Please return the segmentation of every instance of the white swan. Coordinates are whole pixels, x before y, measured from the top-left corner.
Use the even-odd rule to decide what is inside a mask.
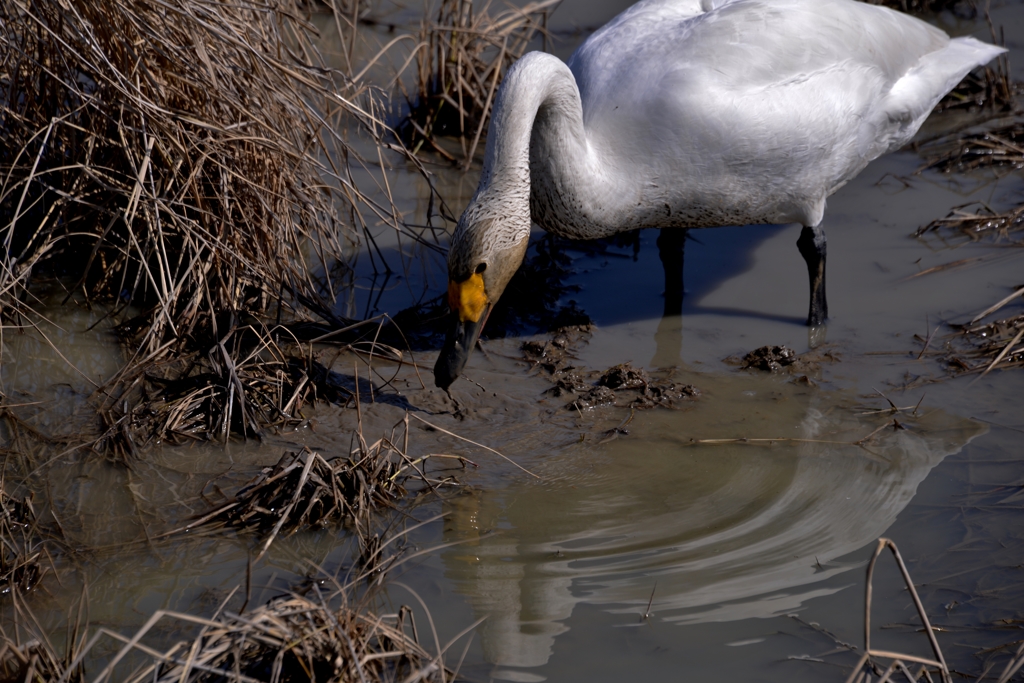
[[[811,294],[808,325],[820,325],[828,314],[824,288],[825,236],[820,226],[827,198],[878,156],[906,144],[942,96],[973,68],[987,62],[1005,50],[970,38],[956,38],[905,14],[852,0],[645,0],[628,9],[590,37],[566,63],[544,53],[528,53],[510,68],[495,100],[480,185],[456,227],[448,257],[451,327],[435,368],[436,385],[446,389],[459,375],[491,309],[525,255],[532,220],[552,233],[574,238],[595,238],[643,227],[687,227],[798,222],[805,226],[797,244],[808,265]]]

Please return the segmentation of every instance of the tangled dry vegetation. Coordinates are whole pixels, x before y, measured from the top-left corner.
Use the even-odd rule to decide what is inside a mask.
[[[983,125],[980,130],[969,131],[952,139],[940,140],[921,148],[929,160],[918,170],[934,169],[947,173],[964,173],[986,168],[1002,171],[1024,169],[1024,120],[1019,111],[1015,117],[997,120],[994,125]]]
[[[111,0],[66,3],[14,0],[0,4],[0,118],[4,121],[0,160],[0,220],[4,245],[0,275],[0,316],[5,327],[34,327],[42,318],[33,285],[43,281],[60,283],[69,299],[108,311],[104,324],[115,325],[131,356],[124,369],[96,393],[107,420],[108,436],[96,443],[125,443],[109,436],[130,433],[147,398],[145,384],[190,385],[228,417],[198,429],[192,404],[167,419],[163,432],[213,433],[233,425],[241,432],[288,412],[283,404],[270,407],[242,377],[263,351],[273,358],[268,373],[293,377],[280,392],[301,393],[301,373],[270,351],[237,340],[270,321],[293,321],[306,315],[298,300],[319,301],[333,298],[332,276],[345,269],[345,250],[353,246],[364,219],[395,221],[391,207],[375,205],[352,184],[350,164],[359,163],[339,131],[356,129],[379,141],[386,130],[372,114],[376,94],[328,66],[318,51],[306,5],[298,0],[266,4],[250,0],[228,3],[199,0]],[[217,386],[201,384],[216,374]]]
[[[219,614],[208,620],[171,612],[159,612],[130,640],[95,681],[120,680],[128,682],[157,681],[161,683],[231,681],[318,681],[357,682],[442,681],[451,680],[444,664],[444,651],[432,656],[420,643],[410,608],[404,607],[396,614],[377,615],[347,601],[351,588],[340,585],[326,597],[315,584],[308,594],[287,594],[243,615]],[[200,633],[193,641],[180,641],[162,653],[143,646],[140,640],[157,621],[164,618],[202,625]],[[117,663],[136,648],[150,657],[151,661],[128,673],[112,677]]]
[[[94,681],[100,683],[113,680],[137,683],[145,681],[211,683],[224,680],[235,683],[333,681],[340,683],[389,683],[403,681],[452,681],[457,674],[446,666],[447,651],[472,629],[468,629],[433,654],[422,644],[412,610],[403,605],[393,614],[378,614],[373,609],[378,594],[374,589],[360,594],[356,587],[366,574],[344,580],[332,576],[271,599],[265,604],[236,615],[224,609],[234,595],[233,591],[210,618],[165,610],[157,611],[131,638],[106,628],[87,629],[82,622],[82,606],[64,648],[57,649],[22,602],[17,605],[19,620],[10,633],[0,629],[0,675],[6,681],[29,681],[35,683]],[[198,634],[163,648],[156,633],[161,628],[198,628]],[[87,678],[87,665],[96,661],[106,665],[96,676]],[[97,650],[112,643],[122,647],[114,653],[97,657]]]
[[[943,102],[939,109],[965,108],[980,111],[987,120],[971,129],[928,142],[918,150],[928,159],[918,172],[931,169],[947,173],[964,173],[981,170],[992,170],[998,173],[1018,171],[1024,167],[1024,111],[1020,99],[1024,89],[1024,84],[1011,80],[1008,59],[1003,54],[993,66],[971,74]],[[951,372],[986,375],[993,370],[1024,366],[1024,345],[1020,344],[1024,331],[1024,315],[1017,314],[987,323],[981,323],[1024,294],[1024,289],[1016,287],[1014,292],[976,316],[967,324],[951,326],[955,332],[942,339],[945,349],[933,352],[942,356]],[[1003,244],[1010,248],[1018,248],[1023,244],[1020,235],[1024,228],[1024,205],[998,212],[983,203],[973,202],[953,208],[945,217],[934,220],[915,231],[914,236],[921,239],[935,238],[948,243],[984,241]],[[975,257],[941,265],[918,274],[923,275],[979,260]],[[921,340],[924,345],[921,355],[927,352],[933,341],[932,336]]]
[[[383,360],[400,369],[409,355],[374,338],[394,336],[394,329],[381,332],[381,326],[372,321],[341,328],[309,323],[284,324],[270,327],[251,318],[246,326],[237,321],[209,352],[192,351],[139,372],[130,387],[139,398],[122,410],[116,404],[101,414],[106,426],[93,448],[127,462],[154,443],[183,444],[213,439],[226,440],[230,434],[259,437],[285,429],[295,429],[309,422],[302,410],[319,401],[346,407],[358,404],[361,384],[364,401],[374,401],[373,384],[358,377],[360,364],[379,374],[374,363]],[[350,360],[359,359],[348,376],[330,369],[344,356]],[[319,339],[324,348],[314,350],[311,343],[300,342]]]
[[[966,324],[953,326],[955,332],[946,339],[947,345],[946,362],[951,370],[958,374],[965,373],[985,375],[994,370],[1024,367],[1024,313],[1019,312],[1004,318],[985,323],[981,322],[1024,296],[1024,284],[1017,286],[1011,294],[979,314]]]
[[[366,444],[361,428],[354,436],[359,440],[350,456],[327,459],[312,450],[285,454],[275,466],[264,469],[230,499],[178,529],[148,537],[148,544],[173,542],[230,528],[259,544],[246,578],[246,596],[250,594],[249,574],[277,538],[286,534],[332,526],[352,530],[355,561],[343,576],[321,576],[246,612],[248,596],[236,615],[225,610],[239,588],[231,592],[211,617],[159,610],[132,636],[87,623],[87,595],[83,594],[77,617],[70,617],[62,647],[34,615],[24,596],[40,578],[41,566],[36,522],[30,502],[1,495],[0,537],[4,540],[2,588],[10,600],[0,635],[0,680],[49,682],[86,680],[86,671],[103,669],[89,681],[360,681],[448,681],[455,675],[445,664],[448,648],[472,630],[472,626],[446,646],[430,653],[422,643],[411,609],[403,606],[394,615],[377,612],[391,570],[429,550],[414,551],[402,540],[414,529],[442,518],[437,516],[399,528],[415,506],[409,495],[456,484],[450,474],[427,473],[427,461],[450,459],[465,465],[465,458],[434,454],[410,457],[408,417],[373,444]],[[198,634],[164,649],[168,628],[176,633],[198,627]],[[15,548],[19,528],[26,542]],[[121,649],[111,653],[111,642]]]
[[[279,533],[342,525],[356,533],[364,563],[378,562],[380,536],[373,531],[373,515],[383,510],[397,508],[412,492],[436,491],[441,487],[458,485],[453,476],[431,477],[426,473],[427,460],[454,460],[463,466],[471,461],[458,456],[435,454],[414,458],[409,455],[409,423],[407,418],[388,435],[367,446],[360,432],[359,443],[349,456],[328,459],[308,449],[300,453],[287,453],[272,467],[265,468],[232,498],[178,530],[165,535],[199,531],[208,532],[227,527],[264,536],[257,560],[265,553]]]
[[[987,238],[997,242],[1001,241],[1014,242],[1015,234],[1024,230],[1024,205],[1002,213],[995,212],[988,206],[973,203],[955,207],[945,218],[937,219],[915,231],[914,237],[924,237],[932,233],[946,236],[959,234],[974,242]]]
[[[405,95],[411,110],[398,129],[415,153],[425,144],[450,161],[459,161],[468,166],[472,161],[486,127],[497,88],[509,66],[518,59],[537,36],[546,34],[547,16],[561,0],[539,0],[492,15],[489,2],[480,9],[470,0],[441,0],[434,23],[424,21],[416,54],[417,70],[415,93]],[[460,145],[457,150],[442,143],[441,136],[456,136]]]
[[[38,521],[30,496],[24,495],[17,497],[8,494],[8,482],[0,482],[0,593],[10,593],[14,591],[27,592],[33,589],[43,575],[44,548],[37,529]]]

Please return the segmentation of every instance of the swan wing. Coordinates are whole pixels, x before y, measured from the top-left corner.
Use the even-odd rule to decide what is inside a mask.
[[[886,131],[889,137],[885,146],[879,145],[871,151],[877,155],[900,147],[910,139],[941,98],[956,86],[972,68],[989,62],[1007,49],[978,41],[970,36],[950,40],[943,48],[926,54],[893,85],[887,94],[882,108],[891,124]]]
[[[707,220],[798,220],[815,225],[823,209],[825,197],[862,169],[870,160],[910,139],[936,102],[970,69],[1002,51],[971,39],[950,40],[944,32],[907,15],[852,0],[646,0],[622,14],[580,47],[568,63],[579,86],[587,135],[603,163],[664,195],[673,192],[660,179],[677,178],[680,186],[670,204],[735,205],[736,216],[714,216]]]

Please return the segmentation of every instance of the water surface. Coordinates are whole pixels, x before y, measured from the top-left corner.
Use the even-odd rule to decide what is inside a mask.
[[[806,310],[806,269],[795,247],[799,226],[751,226],[692,231],[685,247],[683,315],[663,317],[665,283],[652,230],[632,240],[553,245],[562,259],[554,304],[585,312],[595,328],[574,351],[580,368],[601,369],[623,362],[666,372],[701,389],[701,400],[635,414],[623,433],[608,437],[631,413],[623,406],[573,412],[545,393],[551,382],[518,352],[528,327],[486,340],[453,390],[465,409],[458,418],[449,400],[406,366],[388,388],[377,375],[374,402],[364,401],[362,414],[321,405],[309,427],[253,442],[154,450],[128,469],[79,457],[45,471],[52,508],[74,545],[109,548],[73,558],[80,581],[35,598],[41,613],[56,618],[85,583],[93,622],[129,631],[160,607],[209,613],[244,579],[251,551],[247,539],[220,535],[172,544],[148,544],[145,536],[178,523],[278,459],[284,450],[306,444],[329,457],[348,453],[357,423],[371,439],[400,423],[408,410],[441,427],[499,450],[540,477],[534,478],[476,447],[413,423],[411,454],[457,453],[482,465],[457,474],[466,488],[415,511],[422,519],[441,511],[447,516],[413,534],[417,548],[458,542],[407,567],[401,577],[427,604],[443,641],[482,616],[466,668],[474,680],[599,681],[703,677],[712,680],[839,680],[856,659],[810,623],[814,621],[846,642],[860,643],[863,565],[881,534],[900,543],[936,621],[962,630],[939,639],[962,670],[980,671],[974,651],[1016,638],[993,631],[997,619],[1012,618],[1022,540],[1017,531],[1022,374],[996,372],[979,381],[951,380],[935,360],[917,357],[921,342],[940,322],[966,320],[1022,283],[1024,251],[1002,244],[913,239],[911,232],[957,205],[976,199],[1001,210],[1022,201],[1021,175],[913,175],[923,159],[906,150],[880,159],[830,199],[824,225],[829,239],[828,288],[832,318],[824,334],[811,338],[802,323]],[[4,392],[44,398],[34,418],[40,428],[64,425],[69,397],[86,397],[94,381],[115,371],[122,357],[108,331],[90,327],[101,314],[75,309],[47,331],[73,344],[72,372],[38,336],[4,337]],[[356,318],[397,311],[444,296],[444,236],[435,248],[412,242],[382,225],[374,235],[393,272],[364,252],[338,301],[338,313]],[[348,533],[334,530],[283,538],[253,570],[256,602],[314,572],[311,563],[338,572],[350,561]],[[878,623],[889,624],[881,642],[926,655],[902,587],[891,568],[881,567],[876,587]],[[820,361],[804,373],[770,375],[722,362],[766,344],[785,344],[802,353],[815,349]],[[629,2],[586,3],[566,1],[553,21],[559,55]],[[420,175],[396,162],[388,181],[410,225],[426,224],[429,192]],[[473,193],[478,172],[435,166],[436,187],[456,214]],[[1005,27],[1013,64],[1024,64],[1021,3],[995,3],[994,20]],[[333,366],[338,373],[371,376],[365,360],[345,354]],[[985,33],[987,28],[947,16],[936,19],[949,31]],[[916,278],[926,268],[976,256],[968,266]],[[774,440],[704,445],[696,440],[741,438]],[[432,352],[415,354],[428,383]],[[858,441],[896,418],[905,429],[885,428],[864,444]],[[388,595],[396,604],[413,599],[397,586]],[[537,234],[532,253],[553,247]],[[377,359],[373,369],[388,377],[392,367]],[[880,391],[905,410],[894,416]]]

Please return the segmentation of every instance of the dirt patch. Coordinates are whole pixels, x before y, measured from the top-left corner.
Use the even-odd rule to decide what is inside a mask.
[[[575,325],[558,329],[550,340],[524,342],[521,348],[523,356],[526,360],[536,364],[549,373],[558,374],[569,372],[574,369],[571,364],[574,359],[574,350],[589,339],[592,333],[592,325]]]

